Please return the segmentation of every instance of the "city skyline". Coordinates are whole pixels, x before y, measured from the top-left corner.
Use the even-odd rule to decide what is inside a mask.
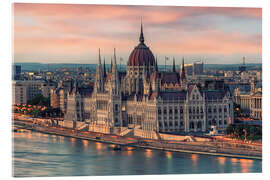
[[[222,64],[241,63],[244,55],[247,63],[261,63],[262,40],[261,25],[262,18],[261,8],[234,8],[202,7],[158,6],[134,6],[100,5],[48,4],[34,4],[14,3],[14,62],[64,63],[86,63],[93,64],[97,63],[98,55],[98,48],[101,48],[101,56],[106,58],[106,63],[109,63],[113,52],[113,48],[116,48],[117,56],[124,59],[123,63],[126,63],[129,55],[137,42],[139,37],[141,18],[143,19],[144,32],[146,45],[149,46],[154,55],[158,57],[159,64],[164,64],[164,57],[167,56],[171,58],[175,57],[177,65],[184,56],[187,63],[197,60],[202,60],[208,63]],[[167,64],[173,64],[171,61]]]

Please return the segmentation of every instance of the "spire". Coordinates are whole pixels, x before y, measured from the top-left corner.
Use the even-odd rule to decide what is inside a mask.
[[[116,65],[116,58],[115,47],[114,50],[114,65]]]
[[[115,48],[114,49],[114,61],[111,62],[113,62],[112,65],[112,75],[111,79],[112,91],[113,94],[120,94],[120,86],[119,77],[117,69],[116,55]]]
[[[181,80],[182,80],[186,79],[185,73],[184,62],[184,57],[182,60],[182,67],[181,76]]]
[[[173,58],[173,67],[172,71],[175,72],[176,72],[175,65],[175,58]]]
[[[101,65],[101,60],[100,51],[100,47],[99,49],[99,65]]]
[[[111,58],[111,71],[112,73],[112,68],[113,64],[112,57]]]
[[[104,73],[103,75],[104,72],[102,72],[101,58],[100,51],[100,47],[99,50],[99,57],[98,64],[96,70],[95,86],[96,93],[97,92],[103,92],[104,88],[103,77]]]
[[[158,67],[157,54],[156,56],[155,67],[155,71],[158,71]]]
[[[141,27],[140,38],[139,39],[140,43],[144,44],[142,43],[144,43],[144,38],[143,31],[142,18],[141,21]]]
[[[103,70],[104,76],[105,78],[107,76],[106,71],[105,61],[105,57],[104,58]]]

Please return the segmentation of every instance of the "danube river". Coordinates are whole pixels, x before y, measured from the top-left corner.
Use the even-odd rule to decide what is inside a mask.
[[[156,174],[183,174],[206,173],[233,173],[262,172],[262,160],[257,160],[243,159],[222,157],[183,153],[162,151],[145,149],[137,149],[133,151],[114,151],[109,148],[109,144],[102,143],[66,137],[46,134],[30,131],[18,132],[13,133],[14,140],[13,153],[13,175],[17,177],[42,176],[74,176],[113,175],[133,175]]]

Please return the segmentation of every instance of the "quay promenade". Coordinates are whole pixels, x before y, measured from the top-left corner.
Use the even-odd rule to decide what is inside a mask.
[[[13,125],[19,128],[22,128],[37,131],[44,133],[52,134],[71,137],[101,142],[114,144],[118,144],[122,146],[131,146],[141,148],[157,149],[167,151],[194,153],[212,155],[231,157],[235,157],[253,159],[262,159],[262,149],[261,145],[239,144],[235,143],[231,143],[219,141],[205,142],[191,142],[177,141],[161,140],[145,139],[136,137],[122,136],[111,134],[105,134],[87,131],[81,131],[68,128],[59,127],[51,126],[52,127],[33,124],[33,120],[21,120],[14,118]]]

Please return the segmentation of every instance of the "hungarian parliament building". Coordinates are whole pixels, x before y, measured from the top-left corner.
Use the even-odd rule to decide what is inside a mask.
[[[94,86],[91,92],[85,92],[80,89],[76,80],[71,89],[63,98],[66,98],[63,126],[75,128],[82,124],[92,131],[107,133],[112,133],[116,128],[120,131],[124,129],[139,129],[146,132],[169,133],[208,132],[213,125],[219,130],[225,130],[228,125],[233,122],[233,106],[232,95],[229,89],[225,85],[214,80],[193,82],[188,80],[183,58],[180,70],[175,69],[175,60],[171,71],[160,71],[158,68],[158,63],[150,49],[146,45],[144,41],[143,28],[141,24],[141,30],[138,44],[131,53],[127,63],[126,72],[119,72],[117,66],[117,59],[115,49],[111,67],[109,71],[101,63],[101,59],[100,50]],[[57,92],[57,88],[52,94]]]

